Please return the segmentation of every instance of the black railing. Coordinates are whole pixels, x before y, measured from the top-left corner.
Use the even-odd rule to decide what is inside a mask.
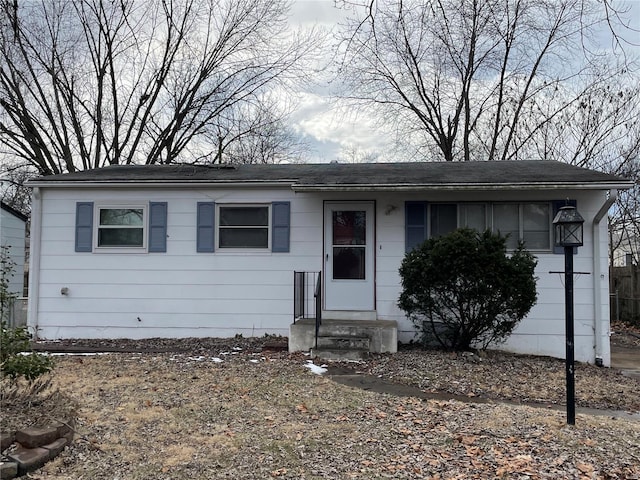
[[[321,311],[321,297],[318,299],[318,292],[322,290],[318,286],[321,272],[306,272],[294,271],[294,323],[300,319],[309,319],[314,318],[318,311]]]
[[[315,291],[314,293],[315,305],[315,347],[317,350],[318,342],[318,335],[321,323],[322,317],[322,272],[318,272]]]

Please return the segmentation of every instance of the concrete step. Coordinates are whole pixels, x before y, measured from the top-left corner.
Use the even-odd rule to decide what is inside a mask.
[[[385,320],[340,320],[328,318],[323,318],[317,337],[366,337],[370,339],[367,350],[375,353],[388,352],[392,353],[397,351],[397,322]],[[288,341],[289,351],[308,351],[315,346],[315,319],[300,319],[290,326],[290,332]]]
[[[348,350],[344,349],[312,348],[310,352],[312,358],[319,358],[328,361],[356,361],[365,359],[369,354],[369,350],[355,349]]]
[[[326,360],[340,361],[355,360],[360,360],[366,357],[370,351],[370,337],[365,336],[347,335],[335,336],[337,335],[324,335],[317,338],[317,348],[311,349],[311,354],[313,358],[320,358]]]
[[[317,348],[332,350],[363,350],[368,352],[370,349],[370,338],[365,336],[339,336],[331,335],[329,336],[319,336],[317,340]]]

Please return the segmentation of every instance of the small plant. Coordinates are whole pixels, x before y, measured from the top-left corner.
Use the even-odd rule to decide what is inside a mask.
[[[402,289],[398,304],[415,325],[420,339],[425,346],[436,341],[446,348],[457,350],[468,350],[474,347],[486,348],[491,342],[502,342],[509,336],[520,320],[526,316],[537,300],[535,271],[536,259],[520,245],[513,253],[507,255],[505,238],[488,231],[482,233],[471,229],[459,229],[446,236],[429,239],[405,256],[400,269]]]
[[[28,332],[26,327],[10,328],[5,321],[1,322],[0,343],[0,375],[3,379],[7,377],[13,380],[19,377],[23,377],[30,382],[53,369],[53,360],[49,357],[32,351],[30,344],[31,335]]]

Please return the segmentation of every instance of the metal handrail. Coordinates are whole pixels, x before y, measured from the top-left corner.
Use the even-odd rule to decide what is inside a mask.
[[[322,318],[322,271],[318,272],[318,273],[314,295],[315,303],[315,347],[317,350],[318,339],[318,335],[321,323]]]
[[[317,283],[321,280],[321,272],[313,271],[314,272],[294,271],[294,280],[293,278],[294,290],[293,323],[300,319],[311,319],[314,314],[321,313],[322,298],[321,295],[321,284]],[[315,302],[315,309],[312,303]]]

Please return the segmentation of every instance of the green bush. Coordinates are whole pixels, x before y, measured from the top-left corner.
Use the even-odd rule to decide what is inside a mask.
[[[425,345],[437,342],[444,347],[455,350],[467,350],[473,347],[485,349],[491,343],[502,342],[509,336],[520,320],[526,316],[537,300],[535,271],[536,259],[520,245],[513,253],[507,255],[505,238],[488,231],[482,233],[471,229],[459,229],[446,236],[430,239],[405,255],[400,270],[402,289],[398,304],[413,322],[421,342]]]
[[[51,358],[47,356],[33,352],[30,346],[30,335],[25,327],[11,328],[7,326],[6,322],[2,322],[0,336],[0,374],[3,378],[8,377],[14,380],[21,376],[31,381],[43,374],[49,372],[53,367],[53,362]]]

